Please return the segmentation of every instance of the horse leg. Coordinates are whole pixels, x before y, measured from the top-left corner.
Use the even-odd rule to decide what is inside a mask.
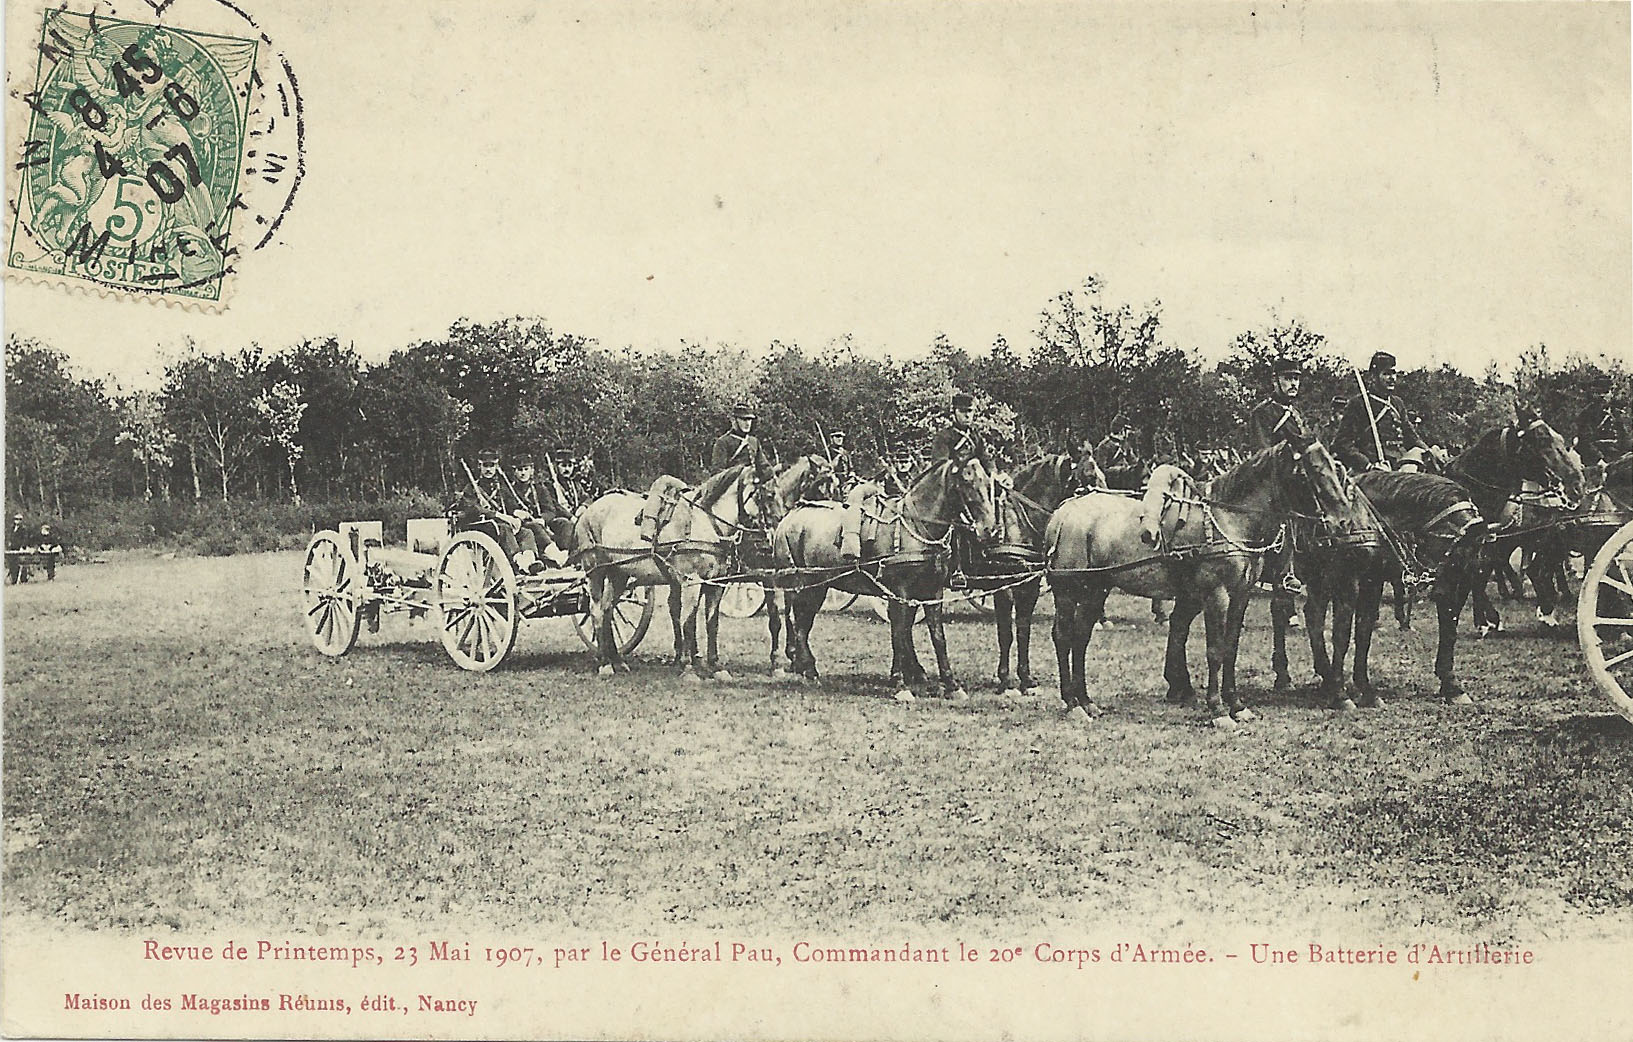
[[[1016,650],[1018,665],[1018,682],[1022,693],[1029,696],[1037,690],[1030,671],[1030,644],[1032,624],[1037,601],[1041,591],[1041,579],[1034,579],[1016,588],[1014,596],[1016,636]]]
[[[1110,591],[1109,587],[1091,589],[1088,596],[1078,609],[1076,617],[1077,630],[1071,654],[1074,674],[1077,678],[1075,696],[1077,706],[1088,716],[1098,715],[1100,711],[1087,691],[1086,654],[1096,626],[1104,616],[1104,606]]]
[[[1473,597],[1475,628],[1477,636],[1484,637],[1493,632],[1500,632],[1503,627],[1501,616],[1488,596],[1487,587],[1496,565],[1495,558],[1483,556],[1473,564],[1470,588]]]
[[[623,596],[631,581],[629,577],[614,573],[609,576],[603,588],[603,597],[600,603],[600,617],[598,625],[598,642],[602,650],[604,664],[608,665],[616,672],[629,672],[630,668],[618,648],[613,631],[613,610]]]
[[[1550,630],[1559,628],[1562,624],[1556,614],[1563,592],[1558,576],[1563,555],[1558,553],[1553,540],[1548,540],[1535,548],[1528,563],[1526,572],[1537,594],[1537,618],[1544,628]]]
[[[1221,586],[1205,591],[1201,598],[1207,648],[1206,655],[1208,670],[1206,697],[1206,709],[1217,726],[1229,722],[1222,698],[1222,675],[1224,671],[1230,607],[1226,591]]]
[[[678,641],[677,651],[679,671],[688,681],[701,679],[699,673],[700,660],[697,627],[699,603],[701,599],[701,585],[696,583],[683,583],[680,587],[680,600],[679,615],[682,625],[683,641]]]
[[[1464,705],[1473,703],[1455,677],[1454,662],[1458,620],[1470,593],[1470,588],[1485,575],[1476,562],[1475,564],[1455,569],[1452,583],[1438,584],[1435,597],[1439,622],[1438,642],[1435,671],[1440,681],[1440,695],[1450,704]]]
[[[1337,604],[1342,598],[1343,579],[1334,577],[1330,571],[1341,566],[1337,561],[1325,561],[1321,567],[1310,567],[1306,582],[1308,593],[1304,609],[1307,636],[1311,650],[1313,670],[1320,679],[1330,684],[1342,684],[1342,668],[1334,663],[1337,653]],[[1334,610],[1334,628],[1330,655],[1327,623],[1329,609]],[[1347,647],[1348,636],[1346,632],[1344,642]]]
[[[788,593],[788,603],[792,618],[789,629],[789,640],[792,645],[797,638],[798,646],[792,666],[797,675],[813,680],[818,677],[817,663],[810,641],[810,634],[814,626],[814,621],[825,596],[825,591],[817,588],[814,604],[812,598],[812,591],[804,590]]]
[[[997,680],[999,690],[1006,698],[1020,695],[1010,671],[1010,656],[1015,637],[1015,623],[1017,614],[1015,598],[1010,590],[1001,590],[994,593],[994,603],[999,649],[999,660]]]
[[[1225,642],[1223,649],[1221,690],[1227,707],[1233,719],[1244,721],[1254,719],[1254,714],[1245,706],[1238,693],[1235,675],[1235,668],[1246,612],[1251,599],[1252,584],[1249,580],[1243,586],[1231,589],[1227,597]]]
[[[594,572],[589,577],[589,587],[592,609],[592,622],[596,635],[595,649],[597,672],[601,677],[611,677],[615,671],[612,660],[607,653],[607,640],[604,634],[603,620],[607,619],[609,612],[606,594],[609,583],[606,572]]]
[[[1275,676],[1274,687],[1277,691],[1291,690],[1292,682],[1288,669],[1288,658],[1286,646],[1286,636],[1289,622],[1295,610],[1295,602],[1291,593],[1278,586],[1272,592],[1270,602],[1270,612],[1273,630],[1272,664]],[[1306,603],[1306,608],[1317,599],[1312,588]]]
[[[1170,617],[1165,659],[1164,676],[1167,683],[1166,700],[1171,703],[1190,704],[1196,700],[1196,692],[1192,683],[1187,661],[1187,647],[1190,628],[1196,616],[1201,610],[1201,601],[1189,594],[1176,598]]]
[[[724,591],[722,586],[711,584],[702,589],[702,610],[705,622],[707,638],[707,652],[706,659],[708,674],[717,681],[729,681],[733,679],[731,673],[720,665],[718,651],[718,635],[720,615],[720,607]],[[766,610],[770,611],[769,603]]]
[[[1381,703],[1369,677],[1369,663],[1370,649],[1379,614],[1385,577],[1384,571],[1387,566],[1379,561],[1363,572],[1358,580],[1353,617],[1353,684],[1362,706],[1375,706]]]
[[[771,680],[776,681],[786,678],[788,674],[779,660],[779,653],[783,628],[784,596],[779,588],[770,584],[763,586],[766,600],[767,623],[769,642],[769,664]],[[793,652],[793,638],[791,624],[787,647],[787,653],[791,660]]]
[[[1073,692],[1079,680],[1072,672],[1070,647],[1073,637],[1073,617],[1079,606],[1074,595],[1057,588],[1055,592],[1056,610],[1051,630],[1056,652],[1059,693],[1068,711],[1075,705]]]
[[[1331,657],[1327,658],[1324,650],[1322,657],[1324,666],[1322,689],[1334,709],[1352,709],[1355,704],[1344,695],[1345,662],[1352,638],[1359,586],[1357,569],[1347,560],[1335,565],[1339,574],[1327,576],[1322,582],[1325,586],[1320,625],[1324,631],[1327,605],[1330,601],[1332,616],[1331,643]],[[1325,633],[1320,636],[1321,645],[1326,646]],[[1318,636],[1312,631],[1312,649]],[[1313,631],[1317,624],[1311,619]]]
[[[927,686],[928,676],[917,655],[912,628],[918,618],[919,606],[911,604],[901,604],[903,621],[902,634],[903,675],[908,685]]]
[[[939,679],[943,696],[949,700],[959,703],[968,699],[967,693],[957,683],[951,668],[944,627],[944,606],[938,603],[924,605],[924,610],[932,647],[935,654]],[[912,633],[910,628],[906,639],[911,643]]]

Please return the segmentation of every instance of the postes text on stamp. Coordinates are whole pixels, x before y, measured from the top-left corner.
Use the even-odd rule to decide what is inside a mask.
[[[58,280],[90,283],[108,289],[219,304],[238,249],[232,236],[235,211],[245,208],[237,192],[243,166],[258,41],[50,9],[44,18],[33,90],[25,98],[33,114],[15,166],[17,173],[6,268]]]

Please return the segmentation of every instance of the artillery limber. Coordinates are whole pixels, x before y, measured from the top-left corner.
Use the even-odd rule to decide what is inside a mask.
[[[494,537],[478,529],[455,532],[448,517],[409,519],[403,546],[385,546],[382,521],[353,521],[314,535],[306,552],[303,580],[306,625],[316,648],[325,655],[340,656],[352,650],[364,625],[377,632],[381,615],[396,612],[433,620],[446,653],[463,669],[482,672],[498,667],[514,646],[522,619],[571,618],[580,641],[593,650],[597,638],[586,577],[578,568],[548,568],[536,574],[519,574]],[[611,609],[612,630],[622,654],[635,650],[648,629],[653,612],[652,587],[631,587]]]

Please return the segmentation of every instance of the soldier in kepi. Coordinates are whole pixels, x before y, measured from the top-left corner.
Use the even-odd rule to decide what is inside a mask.
[[[931,451],[931,466],[950,460],[959,466],[971,459],[979,459],[990,472],[993,466],[991,450],[974,424],[974,401],[972,396],[959,391],[952,396],[950,422],[933,437]],[[964,570],[970,553],[963,531],[955,528],[955,535],[951,542],[951,556],[949,588],[962,589],[968,586]]]
[[[833,467],[834,477],[838,492],[841,498],[857,480],[853,459],[847,447],[848,433],[840,428],[833,428],[828,432],[827,439],[828,457]]]
[[[1293,358],[1281,358],[1273,366],[1271,395],[1253,407],[1249,414],[1249,428],[1254,450],[1260,450],[1304,436],[1308,429],[1295,405],[1301,389],[1303,370],[1301,363]]]
[[[733,409],[732,430],[718,437],[713,445],[711,455],[711,473],[717,473],[729,467],[742,464],[753,464],[762,471],[770,465],[758,436],[753,432],[758,415],[752,404],[746,401],[739,401]]]
[[[532,532],[539,557],[559,567],[567,561],[567,544],[573,523],[561,500],[563,495],[554,484],[541,484],[536,479],[534,462],[531,456],[524,453],[515,457],[512,462],[511,487],[518,501],[518,516],[523,529]]]
[[[1630,446],[1628,429],[1616,412],[1613,394],[1614,387],[1612,377],[1606,374],[1596,374],[1590,383],[1589,390],[1593,400],[1578,416],[1575,447],[1584,466],[1615,462],[1628,453]]]
[[[1295,404],[1301,390],[1303,367],[1297,359],[1282,357],[1273,365],[1271,395],[1253,407],[1249,414],[1249,427],[1253,450],[1261,450],[1287,442],[1303,448],[1299,442],[1308,437],[1308,429]],[[1266,560],[1265,581],[1272,587],[1271,614],[1291,624],[1296,617],[1294,597],[1303,587],[1294,572],[1292,546],[1284,546]],[[1286,674],[1286,661],[1275,663],[1278,677]]]
[[[534,533],[523,525],[519,515],[521,505],[512,493],[500,467],[500,454],[494,450],[485,450],[478,455],[478,470],[472,485],[463,492],[454,506],[453,512],[457,530],[478,530],[492,537],[519,571],[526,574],[535,574],[545,569],[538,558],[538,547]]]
[[[1390,469],[1405,451],[1413,447],[1426,448],[1409,419],[1404,404],[1394,392],[1397,381],[1396,358],[1388,352],[1379,351],[1372,356],[1365,378],[1366,394],[1354,396],[1346,405],[1331,447],[1335,455],[1353,470],[1374,469]]]

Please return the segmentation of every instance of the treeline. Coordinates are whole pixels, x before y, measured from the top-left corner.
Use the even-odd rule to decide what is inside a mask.
[[[1308,360],[1303,410],[1318,423],[1331,421],[1334,398],[1356,394],[1355,370],[1335,355],[1321,334],[1294,320],[1240,333],[1216,365],[1163,339],[1160,304],[1137,307],[1107,302],[1097,279],[1050,299],[1029,344],[1013,347],[1003,338],[974,350],[939,335],[923,356],[896,360],[843,337],[814,351],[778,341],[761,350],[687,344],[675,351],[613,350],[535,319],[455,323],[445,336],[411,345],[372,365],[335,337],[312,339],[277,350],[212,351],[192,346],[166,363],[158,390],[128,393],[77,373],[49,344],[13,337],[6,344],[6,471],[8,507],[61,519],[108,502],[417,502],[442,498],[463,481],[458,462],[482,447],[543,452],[560,445],[593,458],[599,471],[614,483],[638,487],[662,471],[697,477],[736,399],[756,401],[763,435],[784,457],[821,448],[821,432],[836,425],[851,431],[853,451],[866,458],[902,444],[921,446],[942,419],[954,388],[975,394],[981,423],[1018,458],[1127,425],[1148,456],[1243,443],[1242,418],[1268,385],[1271,361],[1288,352]],[[1403,344],[1401,393],[1429,438],[1453,447],[1511,416],[1516,395],[1538,406],[1558,426],[1568,428],[1586,401],[1585,384],[1600,370],[1579,358],[1558,365],[1543,345],[1530,349],[1513,369],[1472,376],[1448,367],[1409,369],[1414,352]]]

